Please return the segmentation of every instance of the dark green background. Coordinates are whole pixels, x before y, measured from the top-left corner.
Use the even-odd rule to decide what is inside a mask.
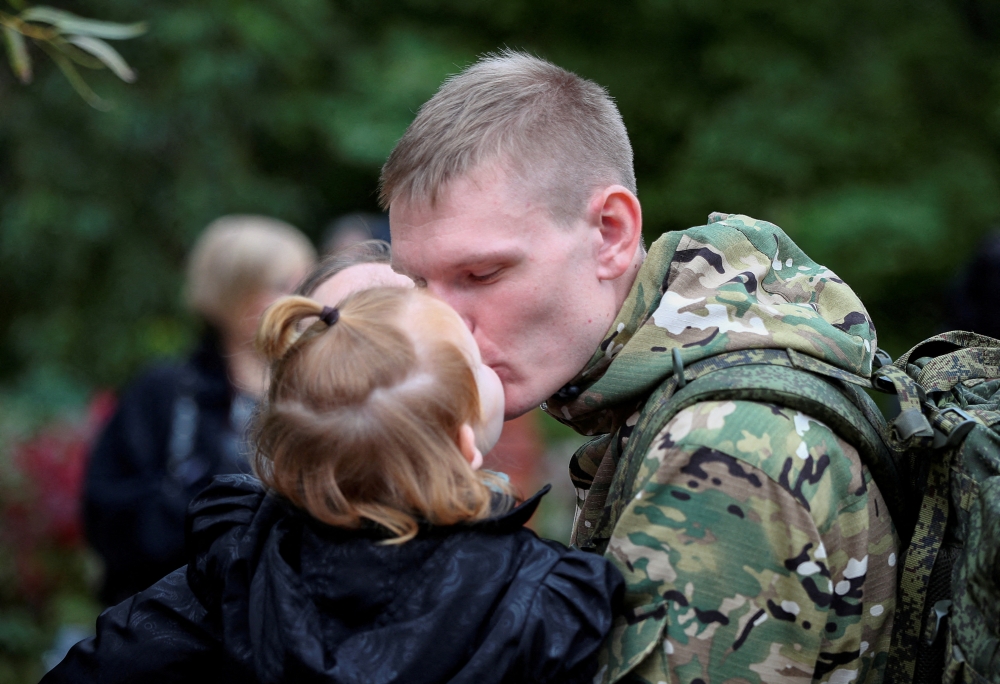
[[[5,396],[43,409],[80,401],[95,387],[118,386],[152,356],[181,353],[193,338],[194,322],[183,313],[179,292],[184,254],[200,230],[214,217],[229,212],[263,212],[291,221],[316,238],[330,219],[343,212],[374,209],[378,168],[420,105],[446,76],[471,63],[479,53],[505,46],[529,50],[605,85],[617,100],[633,141],[647,236],[702,223],[711,210],[745,213],[781,224],[808,252],[853,284],[870,308],[884,344],[894,355],[938,327],[941,290],[981,236],[1000,218],[1000,9],[988,1],[708,0],[621,2],[510,0],[399,1],[255,0],[86,0],[61,6],[83,15],[124,22],[147,20],[152,28],[145,37],[116,44],[140,75],[136,85],[123,85],[107,72],[84,73],[97,92],[117,103],[109,114],[90,109],[40,52],[36,83],[22,87],[0,63],[0,385]]]

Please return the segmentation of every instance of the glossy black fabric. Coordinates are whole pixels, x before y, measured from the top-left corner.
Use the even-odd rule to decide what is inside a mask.
[[[222,476],[192,503],[188,530],[190,565],[100,616],[96,638],[83,641],[42,682],[168,682],[219,676],[226,682],[332,682],[358,684],[441,682],[488,684],[495,682],[591,682],[596,670],[594,655],[612,625],[612,604],[620,600],[624,581],[607,560],[540,539],[522,525],[536,508],[540,494],[507,514],[474,525],[424,529],[416,539],[401,545],[385,545],[379,529],[349,531],[324,526],[262,490],[252,477]]]
[[[213,333],[207,332],[195,353],[184,364],[162,364],[145,371],[122,394],[116,413],[104,429],[90,457],[84,491],[84,519],[87,538],[105,563],[105,581],[100,595],[105,604],[114,604],[147,587],[186,562],[184,547],[184,516],[190,500],[218,474],[240,472],[238,446],[242,437],[231,425],[231,408],[234,395]],[[198,470],[190,480],[179,485],[167,477],[166,469],[175,405],[181,392],[188,392],[198,407],[190,464]]]

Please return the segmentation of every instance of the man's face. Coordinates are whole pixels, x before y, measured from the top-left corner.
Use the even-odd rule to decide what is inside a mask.
[[[555,221],[542,203],[496,168],[485,167],[450,183],[433,208],[425,203],[393,201],[390,211],[393,267],[450,304],[464,320],[478,344],[484,362],[496,372],[505,387],[505,416],[509,420],[535,407],[573,378],[590,358],[618,311],[613,289],[597,273],[601,237],[600,224],[592,225],[582,216],[567,226]]]

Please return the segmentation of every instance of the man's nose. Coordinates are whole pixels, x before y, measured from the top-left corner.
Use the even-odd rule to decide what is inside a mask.
[[[429,292],[435,296],[444,301],[456,311],[466,325],[470,332],[475,333],[475,321],[473,313],[459,293],[440,284],[428,281],[426,288]]]

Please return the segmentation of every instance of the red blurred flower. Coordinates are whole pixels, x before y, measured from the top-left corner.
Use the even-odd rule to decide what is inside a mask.
[[[83,420],[73,422],[62,420],[44,427],[28,440],[11,446],[13,482],[7,485],[1,512],[3,523],[0,534],[14,552],[14,563],[22,591],[29,597],[38,598],[56,578],[49,576],[59,571],[45,560],[62,552],[73,552],[83,548],[84,542],[80,512],[82,491],[87,461],[93,440],[114,409],[115,397],[109,392],[102,392],[94,397]]]

